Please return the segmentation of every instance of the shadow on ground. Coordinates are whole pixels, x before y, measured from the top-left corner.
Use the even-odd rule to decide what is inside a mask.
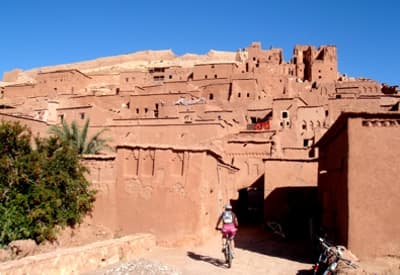
[[[275,257],[283,258],[294,261],[305,263],[310,263],[310,269],[315,256],[310,241],[306,240],[296,240],[284,239],[270,232],[263,230],[261,227],[255,226],[246,227],[240,228],[236,236],[236,247],[258,253]],[[307,273],[298,273],[302,275]]]
[[[203,255],[201,255],[191,251],[188,251],[187,254],[189,258],[199,261],[203,261],[209,263],[218,267],[224,267],[225,265],[223,260],[218,259]]]

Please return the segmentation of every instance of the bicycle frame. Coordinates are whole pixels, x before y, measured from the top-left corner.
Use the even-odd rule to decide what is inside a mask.
[[[224,244],[224,252],[225,260],[228,265],[228,269],[229,268],[232,266],[232,261],[233,257],[232,253],[231,242],[233,239],[234,238],[230,235],[226,235],[228,236],[224,236],[225,241]]]

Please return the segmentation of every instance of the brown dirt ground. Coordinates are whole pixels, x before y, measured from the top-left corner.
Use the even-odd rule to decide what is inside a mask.
[[[240,228],[236,238],[236,244],[235,257],[232,268],[228,269],[224,263],[219,232],[215,232],[214,236],[201,245],[192,245],[176,248],[157,247],[147,254],[144,258],[152,261],[156,261],[167,265],[183,274],[279,274],[308,274],[311,269],[313,256],[311,254],[312,250],[309,243],[283,240],[277,236],[255,227]],[[64,229],[55,243],[47,243],[39,246],[35,254],[42,253],[63,248],[82,245],[97,241],[119,237],[117,232],[113,232],[105,227],[95,226],[89,222],[85,222],[75,229]],[[358,263],[361,269],[348,271],[340,274],[400,274],[400,257],[386,257]]]

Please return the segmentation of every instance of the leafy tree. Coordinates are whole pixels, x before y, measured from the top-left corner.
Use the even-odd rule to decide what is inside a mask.
[[[82,129],[79,128],[76,121],[72,121],[70,125],[63,119],[61,126],[50,126],[49,132],[57,137],[64,142],[68,143],[75,147],[79,154],[97,154],[106,149],[111,150],[113,149],[106,143],[110,140],[99,136],[104,133],[107,129],[103,129],[94,134],[90,139],[88,139],[89,119],[87,119],[84,124]]]
[[[17,122],[8,122],[2,121],[0,126],[0,245],[4,245],[14,240],[30,238],[40,242],[46,239],[53,240],[56,236],[56,226],[73,226],[81,221],[84,216],[91,211],[95,197],[95,191],[90,188],[90,184],[83,175],[88,171],[81,163],[80,156],[74,147],[55,136],[47,139],[35,138],[36,149],[32,149],[31,143],[32,139],[31,130]]]

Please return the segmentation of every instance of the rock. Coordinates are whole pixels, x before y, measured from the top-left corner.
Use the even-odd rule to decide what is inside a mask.
[[[27,239],[25,240],[18,240],[10,242],[9,245],[8,245],[13,255],[19,257],[24,257],[28,255],[32,255],[35,251],[37,249],[37,245],[35,241],[31,239]]]
[[[10,250],[4,249],[0,249],[0,262],[2,262],[7,261],[11,259],[11,254]]]

